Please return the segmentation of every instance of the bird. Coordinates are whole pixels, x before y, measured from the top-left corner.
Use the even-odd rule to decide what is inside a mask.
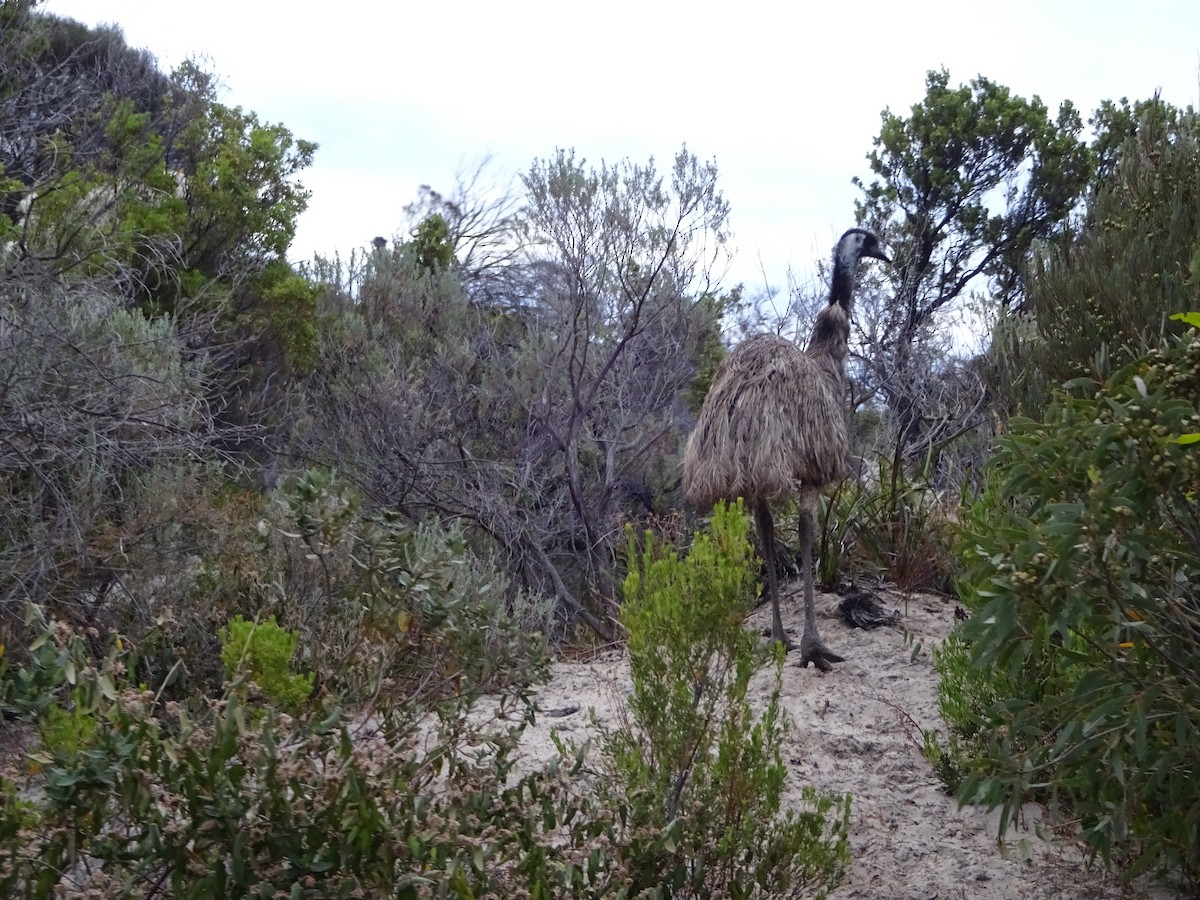
[[[798,665],[826,671],[845,658],[828,649],[820,638],[814,609],[812,551],[814,515],[820,490],[845,476],[848,450],[845,404],[845,369],[855,286],[861,259],[869,257],[891,263],[873,232],[851,227],[834,246],[829,303],[817,315],[806,350],[775,334],[757,334],[741,342],[719,365],[684,452],[682,485],[685,499],[697,509],[708,509],[719,500],[732,501],[740,496],[754,517],[764,556],[768,592],[772,607],[772,637],[790,651],[796,648],[781,625],[772,504],[794,494],[798,498],[805,621]]]

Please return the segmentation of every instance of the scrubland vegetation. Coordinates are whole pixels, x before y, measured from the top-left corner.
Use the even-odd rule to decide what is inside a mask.
[[[0,894],[132,896],[779,897],[824,891],[847,865],[851,798],[806,792],[806,809],[782,809],[778,735],[790,726],[777,701],[752,709],[745,688],[754,671],[781,672],[782,660],[739,626],[756,599],[758,564],[738,505],[701,519],[678,498],[680,450],[726,346],[752,329],[804,327],[821,297],[793,296],[781,321],[764,319],[758,298],[717,282],[732,218],[714,165],[683,149],[672,161],[589,162],[561,149],[535,162],[507,195],[492,190],[486,167],[413,199],[397,242],[293,265],[286,259],[316,146],[221,100],[212,76],[191,63],[169,73],[120,36],[47,15],[27,0],[0,4],[0,744]],[[1200,342],[1192,329],[1200,306],[1200,118],[1157,99],[1107,103],[1084,122],[1069,104],[1055,113],[981,77],[960,88],[931,71],[925,96],[901,114],[885,110],[852,216],[879,234],[898,263],[860,286],[850,404],[858,451],[852,475],[828,493],[818,521],[819,578],[954,593],[970,616],[936,653],[947,734],[925,736],[930,763],[961,800],[1017,810],[1029,799],[1045,802],[1108,863],[1132,874],[1147,869],[1199,890],[1200,558]],[[532,771],[513,756],[553,652],[615,642],[626,645],[635,684],[624,724]],[[986,351],[966,357],[952,343],[959,316],[987,325]]]

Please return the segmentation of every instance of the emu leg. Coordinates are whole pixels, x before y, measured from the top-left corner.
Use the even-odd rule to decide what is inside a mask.
[[[774,530],[772,515],[766,502],[760,502],[755,505],[754,513],[764,556],[764,561],[767,572],[767,589],[772,606],[772,638],[782,644],[787,651],[795,649],[795,645],[786,634],[782,625],[779,604],[779,588],[776,567]]]
[[[806,668],[810,662],[822,671],[831,671],[832,663],[844,661],[843,657],[829,650],[823,643],[819,635],[815,614],[814,595],[814,573],[812,555],[813,531],[813,512],[810,505],[802,502],[800,511],[799,530],[801,545],[801,565],[805,591],[805,626],[800,645],[801,655],[799,663],[801,668]]]

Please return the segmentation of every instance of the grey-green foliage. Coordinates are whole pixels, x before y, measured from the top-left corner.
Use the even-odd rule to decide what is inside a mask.
[[[464,890],[570,896],[576,874],[608,818],[572,789],[570,769],[554,765],[522,776],[513,772],[512,754],[531,713],[529,688],[546,676],[545,640],[529,625],[506,615],[512,596],[502,575],[470,553],[460,534],[430,526],[410,527],[393,515],[364,516],[345,487],[327,473],[311,472],[279,492],[275,516],[258,507],[260,529],[295,552],[281,554],[269,541],[221,567],[217,558],[202,561],[213,573],[208,601],[262,579],[280,584],[270,599],[287,628],[264,615],[257,627],[235,615],[223,635],[225,664],[247,672],[262,690],[250,715],[240,681],[221,687],[192,675],[194,646],[181,646],[171,674],[148,690],[140,682],[152,636],[79,628],[32,613],[37,638],[19,663],[11,647],[0,658],[0,709],[39,721],[45,741],[36,758],[42,774],[35,791],[24,772],[4,771],[21,783],[0,782],[0,895],[50,897],[60,883],[116,896],[274,896],[277,890],[310,897],[339,896],[357,889],[415,898],[421,885],[441,895]],[[153,591],[129,598],[138,606],[160,606]],[[304,596],[304,568],[324,573]],[[499,707],[475,708],[485,690]],[[182,608],[163,611],[166,619],[190,614]],[[290,674],[293,653],[305,672]]]
[[[503,571],[471,551],[461,529],[428,523],[413,525],[395,513],[366,511],[347,484],[326,471],[312,470],[293,480],[281,492],[283,514],[276,524],[283,538],[295,543],[284,581],[286,590],[276,603],[286,614],[285,624],[298,623],[311,663],[331,689],[366,698],[382,688],[362,681],[366,670],[382,672],[392,686],[388,689],[425,705],[447,696],[469,697],[503,686],[527,686],[544,676],[544,650],[553,619],[553,607],[514,587]]]
[[[117,897],[328,896],[383,893],[401,898],[495,896],[642,898],[787,896],[834,882],[847,861],[849,801],[804,791],[805,811],[780,814],[784,770],[778,744],[785,723],[778,696],[782,654],[773,656],[775,687],[767,708],[755,715],[747,703],[748,680],[767,657],[740,621],[754,593],[747,521],[740,511],[717,512],[714,539],[700,539],[685,563],[646,551],[630,617],[638,694],[630,705],[631,730],[611,738],[608,785],[583,781],[589,759],[584,751],[545,766],[515,765],[521,733],[533,714],[527,690],[545,673],[537,643],[496,612],[502,593],[452,535],[406,528],[394,520],[365,523],[335,499],[336,482],[315,472],[293,491],[294,530],[287,538],[316,553],[331,553],[339,531],[368,526],[353,554],[366,579],[337,587],[359,590],[361,625],[353,655],[338,660],[309,656],[326,675],[317,691],[289,716],[277,707],[290,691],[265,690],[251,715],[237,683],[210,693],[193,689],[178,703],[136,684],[138,646],[108,633],[97,655],[73,627],[32,612],[38,636],[19,671],[0,656],[0,701],[6,713],[43,720],[47,742],[33,757],[41,772],[35,788],[28,774],[9,769],[0,789],[0,894],[45,899],[66,888]],[[477,704],[482,649],[498,641],[510,648],[498,711]],[[291,687],[308,688],[284,673],[298,636],[270,627],[275,654],[260,654]],[[660,667],[652,649],[667,636],[695,638]],[[648,765],[633,749],[639,734],[649,741]],[[246,621],[226,633],[251,633]],[[228,642],[226,658],[244,655]]]
[[[454,515],[464,511],[462,492],[444,486],[462,478],[470,459],[454,458],[456,451],[473,452],[476,433],[487,430],[492,384],[479,377],[479,370],[491,357],[488,328],[469,305],[453,272],[428,271],[403,246],[346,260],[319,260],[307,274],[327,286],[320,305],[321,329],[320,362],[301,386],[310,413],[299,419],[291,437],[301,456],[337,469],[354,481],[370,505],[397,507],[419,515],[430,511]]]
[[[25,277],[0,285],[0,573],[0,605],[15,614],[12,602],[26,598],[78,600],[78,591],[99,591],[129,562],[125,555],[159,519],[138,488],[157,471],[171,470],[208,452],[220,430],[208,405],[205,356],[167,319],[150,319],[129,310],[112,282],[97,279],[68,286],[50,278]],[[91,608],[94,615],[103,610],[99,594]],[[156,501],[161,512],[171,505]]]
[[[687,424],[687,392],[711,347],[720,304],[704,293],[711,267],[724,251],[728,207],[716,185],[716,167],[682,150],[668,172],[626,161],[594,167],[566,152],[534,164],[524,178],[525,206],[504,219],[515,243],[505,279],[489,274],[486,297],[453,266],[446,271],[421,265],[408,243],[352,260],[349,274],[326,261],[313,272],[331,286],[325,297],[322,358],[308,386],[312,411],[296,436],[304,455],[337,467],[362,487],[369,503],[396,507],[414,519],[432,515],[461,522],[475,543],[491,552],[530,592],[555,597],[563,612],[606,634],[619,580],[616,556],[622,518],[663,512],[665,496],[677,480],[674,457]]]
[[[402,246],[349,260],[350,271],[339,271],[337,263],[321,261],[313,274],[330,284],[323,301],[321,361],[303,385],[311,413],[298,421],[293,438],[298,454],[336,469],[359,489],[369,509],[396,509],[411,519],[436,517],[460,523],[481,551],[494,554],[511,576],[534,591],[552,596],[557,592],[546,576],[545,544],[553,542],[562,522],[542,486],[553,475],[544,464],[545,443],[529,430],[527,400],[537,383],[536,363],[529,345],[528,313],[472,304],[454,272],[428,271]]]
[[[711,329],[714,305],[703,298],[713,267],[726,252],[728,205],[717,186],[717,168],[683,149],[664,173],[652,161],[642,165],[624,161],[593,168],[567,151],[534,164],[523,180],[529,198],[524,218],[528,260],[541,301],[530,331],[531,367],[519,402],[531,412],[529,424],[542,441],[544,470],[553,476],[542,488],[542,497],[566,512],[563,529],[583,538],[578,586],[609,600],[616,595],[615,551],[621,540],[618,517],[638,512],[638,499],[653,510],[666,485],[660,466],[684,428],[682,399],[698,368],[696,354]]]
[[[589,896],[583,873],[593,858],[592,878],[616,883],[612,860],[592,840],[606,817],[570,787],[575,771],[556,765],[517,775],[511,759],[529,712],[506,719],[472,714],[471,698],[451,699],[436,723],[422,717],[428,708],[379,692],[369,727],[346,710],[345,696],[322,692],[306,715],[288,716],[276,709],[271,692],[252,716],[236,688],[175,703],[137,686],[131,673],[137,668],[134,644],[109,635],[99,659],[69,624],[41,619],[35,610],[38,633],[26,666],[16,673],[0,658],[0,686],[16,683],[22,690],[0,694],[6,712],[41,718],[46,742],[31,755],[29,772],[7,767],[0,781],[0,894],[43,899],[71,890],[113,897],[328,897],[370,893],[414,899],[419,896]]]
[[[199,530],[218,535],[217,496],[263,445],[290,370],[311,362],[311,294],[281,260],[308,194],[293,179],[311,158],[312,145],[294,140],[284,127],[261,125],[253,114],[218,104],[213,79],[189,64],[170,76],[159,71],[150,52],[129,49],[115,26],[96,29],[41,13],[39,2],[6,2],[0,13],[0,294],[0,627],[24,628],[18,613],[24,601],[42,602],[76,622],[97,627],[116,625],[139,638],[165,608],[187,620],[194,609],[178,610],[190,558],[208,551],[192,542]],[[153,602],[129,602],[153,582]]]
[[[1099,133],[1093,143],[1099,162],[1083,219],[1074,230],[1044,245],[1034,260],[1025,313],[1000,319],[988,355],[990,383],[1005,412],[1039,415],[1049,402],[1054,387],[1081,374],[1103,379],[1128,361],[1131,355],[1157,345],[1162,336],[1181,331],[1168,317],[1200,304],[1200,117],[1192,108],[1179,109],[1157,98],[1134,104],[1104,103],[1093,121]]]

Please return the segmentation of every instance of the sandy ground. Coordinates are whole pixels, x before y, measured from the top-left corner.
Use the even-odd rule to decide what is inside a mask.
[[[864,631],[847,627],[833,612],[839,598],[826,594],[817,600],[820,630],[827,645],[847,658],[826,675],[788,662],[784,670],[783,700],[793,722],[783,754],[789,766],[789,796],[798,798],[803,783],[831,793],[852,794],[851,865],[845,879],[829,898],[921,898],[1169,898],[1177,893],[1147,880],[1126,887],[1100,866],[1088,866],[1081,845],[1070,838],[1041,839],[1032,832],[1043,810],[1027,805],[1023,832],[1008,831],[1003,845],[996,842],[996,815],[974,807],[961,808],[943,789],[919,748],[919,728],[945,731],[936,707],[936,676],[929,650],[953,629],[955,604],[948,599],[923,595],[886,604],[902,612],[901,626]],[[601,724],[615,725],[615,712],[629,687],[628,665],[622,653],[614,651],[589,662],[556,662],[552,679],[539,694],[544,711],[580,706],[580,711],[560,718],[541,717],[526,733],[526,751],[534,760],[553,757],[552,728],[581,744],[588,737],[590,706]],[[784,598],[785,627],[801,630],[801,598],[793,592]],[[769,609],[756,612],[752,627],[765,626]],[[758,685],[760,693],[770,689],[765,676]]]

